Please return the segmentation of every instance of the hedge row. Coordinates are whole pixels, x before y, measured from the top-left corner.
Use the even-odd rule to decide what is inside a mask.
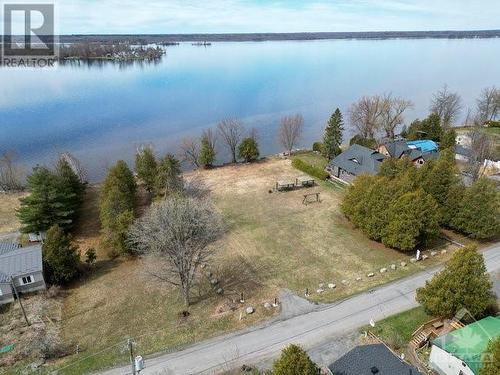
[[[329,177],[329,173],[319,168],[313,166],[307,163],[300,159],[297,158],[293,160],[292,165],[297,169],[309,175],[319,179],[320,180],[324,181],[328,179]]]
[[[491,120],[493,121],[488,121],[487,120],[486,125],[490,127],[495,127],[500,128],[500,121],[495,121]]]

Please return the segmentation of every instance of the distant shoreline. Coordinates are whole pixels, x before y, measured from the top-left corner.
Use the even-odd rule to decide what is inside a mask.
[[[500,30],[479,30],[475,31],[403,31],[381,32],[333,32],[299,33],[242,33],[220,34],[105,34],[60,35],[60,42],[65,43],[71,43],[85,41],[103,42],[116,41],[131,41],[147,43],[174,42],[248,42],[271,41],[299,41],[322,40],[347,40],[351,39],[360,40],[410,39],[477,39],[500,38]]]

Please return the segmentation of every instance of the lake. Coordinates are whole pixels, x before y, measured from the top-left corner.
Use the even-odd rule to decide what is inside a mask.
[[[254,127],[258,130],[261,154],[280,152],[276,139],[276,130],[281,116],[301,112],[305,119],[305,130],[301,146],[307,147],[320,138],[327,119],[338,106],[347,118],[348,105],[363,95],[391,93],[413,100],[415,108],[407,114],[407,122],[426,116],[432,94],[445,84],[462,95],[466,106],[473,106],[482,88],[494,85],[500,86],[500,39],[480,39],[458,40],[425,39],[421,40],[352,40],[216,43],[209,47],[197,47],[187,43],[167,48],[167,54],[160,63],[112,64],[67,64],[51,70],[20,70],[0,69],[0,151],[15,150],[25,165],[51,164],[60,151],[69,151],[82,161],[93,181],[101,179],[107,168],[120,158],[131,162],[136,149],[140,144],[152,144],[159,153],[178,151],[179,140],[188,136],[199,136],[204,128],[211,127],[224,118],[239,118],[249,128]],[[223,146],[219,141],[219,162],[226,161]],[[353,133],[347,128],[345,139]]]

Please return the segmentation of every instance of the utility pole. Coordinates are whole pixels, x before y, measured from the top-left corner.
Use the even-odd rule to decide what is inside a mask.
[[[128,339],[127,345],[128,345],[129,350],[130,354],[130,358],[132,369],[132,374],[135,375],[136,375],[135,363],[134,359],[133,348],[133,344],[131,339]]]
[[[10,277],[11,281],[11,285],[15,293],[15,295],[18,300],[23,314],[25,319],[28,326],[30,326],[30,323],[28,319],[24,308],[20,297],[17,291],[13,277],[12,276]]]

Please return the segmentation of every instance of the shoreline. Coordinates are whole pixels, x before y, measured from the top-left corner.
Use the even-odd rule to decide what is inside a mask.
[[[388,31],[366,32],[309,32],[287,33],[236,33],[224,34],[220,33],[206,34],[85,34],[63,35],[59,36],[60,43],[71,43],[81,41],[89,41],[100,42],[125,40],[134,41],[141,41],[147,43],[172,42],[176,43],[185,42],[253,42],[276,41],[301,41],[324,40],[380,40],[403,39],[413,40],[416,39],[487,39],[500,38],[500,29],[498,30],[485,30],[463,31],[446,30],[440,31]]]

